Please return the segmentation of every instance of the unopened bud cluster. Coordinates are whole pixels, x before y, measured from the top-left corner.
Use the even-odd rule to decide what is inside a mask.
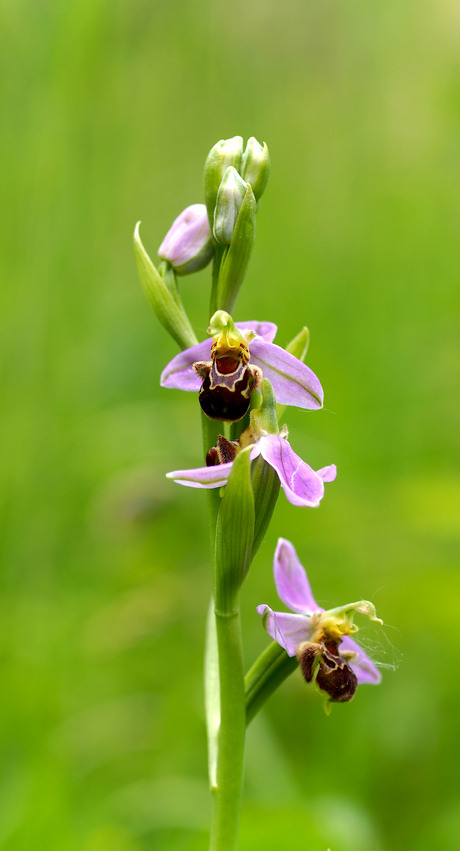
[[[244,151],[242,136],[236,136],[231,139],[219,141],[211,150],[206,161],[204,175],[206,204],[210,225],[212,226],[214,239],[222,245],[229,245],[235,232],[236,224],[242,208],[244,199],[249,189],[254,200],[254,207],[260,199],[267,184],[270,168],[268,149],[265,143],[261,145],[253,136],[248,141]],[[255,214],[255,210],[248,210],[246,214]]]

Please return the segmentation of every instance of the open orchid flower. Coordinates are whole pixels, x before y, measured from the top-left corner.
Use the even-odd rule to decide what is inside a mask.
[[[248,352],[249,368],[255,367],[272,383],[278,403],[312,410],[321,408],[323,404],[323,392],[320,382],[311,369],[294,356],[272,342],[276,334],[277,326],[269,322],[248,321],[235,323],[235,328],[241,332],[240,337],[244,339]],[[215,332],[216,320],[233,324],[230,316],[223,311],[218,311],[211,319],[209,332],[215,339],[209,339],[178,354],[166,367],[163,371],[160,382],[163,387],[199,392],[203,382],[203,372],[198,373],[194,368],[194,364],[210,363],[217,336]],[[225,377],[228,384],[229,373]]]
[[[353,697],[358,684],[378,684],[381,680],[381,674],[366,653],[351,637],[359,629],[353,622],[353,614],[357,612],[365,615],[372,621],[383,624],[377,617],[373,604],[367,601],[360,601],[327,611],[317,605],[312,593],[306,572],[299,560],[294,547],[289,541],[279,538],[275,553],[274,562],[274,578],[278,595],[283,603],[291,609],[293,613],[275,612],[266,604],[258,605],[257,612],[262,616],[264,627],[272,638],[291,656],[297,656],[307,683],[314,680],[317,686],[328,695],[330,702],[345,702]]]
[[[336,478],[336,466],[332,465],[322,468],[316,472],[293,451],[287,439],[288,431],[284,425],[280,433],[276,417],[276,402],[272,385],[268,379],[263,379],[261,385],[263,396],[261,407],[251,411],[249,427],[241,434],[239,441],[228,441],[220,435],[217,447],[213,447],[207,457],[207,466],[189,470],[179,470],[168,473],[167,477],[182,485],[198,488],[216,488],[226,484],[230,474],[234,458],[241,449],[252,445],[250,456],[251,462],[260,456],[275,470],[287,498],[292,504],[305,507],[317,507],[324,494],[324,483],[332,481]]]
[[[336,466],[332,465],[322,468],[316,472],[294,452],[287,440],[287,433],[278,435],[270,434],[261,436],[254,445],[250,455],[251,461],[261,455],[277,472],[282,487],[288,500],[294,505],[306,507],[318,507],[324,494],[324,483],[332,481],[336,478]],[[226,484],[230,474],[233,462],[186,470],[179,470],[168,473],[167,477],[182,485],[197,488],[217,488]]]

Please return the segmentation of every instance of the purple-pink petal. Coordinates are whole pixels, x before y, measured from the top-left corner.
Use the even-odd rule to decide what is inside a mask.
[[[331,482],[335,480],[337,475],[337,470],[336,465],[333,464],[320,469],[320,470],[316,471],[318,476],[325,482]]]
[[[209,361],[211,357],[212,338],[209,338],[175,356],[164,369],[161,375],[160,382],[161,386],[171,389],[199,392],[203,380],[193,371],[193,363],[200,361]],[[276,336],[277,326],[273,323],[269,322],[248,321],[235,323],[240,330],[252,329],[264,340],[270,342]]]
[[[279,612],[275,612],[266,604],[257,606],[257,613],[263,617],[263,625],[268,633],[291,657],[296,655],[296,649],[301,642],[310,640],[312,635],[312,629],[310,620],[307,616],[300,614],[294,614]]]
[[[280,538],[276,548],[273,567],[275,583],[278,595],[282,602],[295,613],[304,614],[311,614],[316,611],[324,611],[317,604],[313,596],[306,572],[299,560],[294,546],[286,539]]]
[[[359,684],[379,684],[381,681],[381,673],[362,648],[349,636],[345,636],[340,646],[340,651],[351,651],[357,655],[349,664],[356,676]]]
[[[210,360],[211,354],[212,339],[207,339],[202,342],[181,352],[172,359],[162,372],[160,380],[161,386],[176,389],[199,392],[203,380],[197,375],[193,369],[193,362]]]
[[[301,361],[280,347],[259,337],[254,339],[250,346],[251,358],[251,363],[261,368],[265,379],[269,379],[273,386],[277,402],[280,404],[294,406],[306,409],[318,409],[322,407],[323,401],[323,391],[319,380],[312,370]]]
[[[208,251],[209,259],[212,253],[212,245],[210,241],[210,230],[206,207],[204,204],[193,204],[184,209],[176,219],[164,239],[158,251],[159,257],[167,260],[175,267],[180,267],[192,260],[197,254],[204,251],[209,243],[210,251]]]
[[[196,488],[205,488],[209,489],[221,487],[227,483],[232,468],[233,462],[229,462],[224,464],[212,466],[207,466],[199,468],[173,471],[167,474],[166,477],[171,479],[177,483],[186,486]]]
[[[279,435],[267,435],[260,438],[259,444],[261,453],[264,459],[276,470],[287,499],[294,505],[317,508],[324,494],[324,483],[321,477],[293,451],[287,440]]]

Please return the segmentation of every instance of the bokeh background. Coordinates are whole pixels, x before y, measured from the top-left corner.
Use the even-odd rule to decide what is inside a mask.
[[[136,220],[152,257],[175,216],[188,204],[202,201],[202,167],[213,143],[236,134],[268,141],[273,172],[259,211],[257,244],[235,316],[276,321],[282,346],[306,323],[312,334],[308,361],[326,387],[326,409],[318,413],[287,410],[292,445],[316,468],[336,461],[340,473],[319,510],[294,509],[281,494],[271,528],[250,573],[244,595],[244,626],[248,665],[268,642],[254,606],[277,603],[270,564],[278,535],[292,539],[307,569],[318,600],[328,605],[363,598],[373,599],[387,626],[379,633],[363,624],[362,639],[384,666],[382,686],[361,688],[354,701],[325,716],[320,697],[295,673],[250,727],[241,839],[242,851],[456,851],[460,845],[459,725],[459,443],[460,9],[455,0],[249,0],[161,0],[3,0],[1,79],[1,345],[2,349],[1,504],[0,847],[6,851],[200,851],[207,846],[208,805],[202,684],[202,652],[210,576],[205,496],[165,481],[166,470],[198,464],[202,453],[197,397],[159,389],[159,371],[177,351],[146,302],[137,278],[131,240]],[[209,269],[183,281],[182,294],[199,338],[206,336]]]

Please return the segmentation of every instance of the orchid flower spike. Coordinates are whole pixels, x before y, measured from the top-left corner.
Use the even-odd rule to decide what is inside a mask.
[[[333,481],[336,477],[336,466],[332,465],[322,468],[316,472],[293,451],[287,439],[288,433],[285,426],[279,433],[276,417],[274,392],[270,382],[265,378],[262,383],[263,401],[260,408],[252,411],[250,425],[242,434],[239,442],[228,441],[221,437],[217,446],[208,453],[207,466],[188,470],[178,470],[168,473],[167,477],[182,485],[197,488],[217,488],[227,484],[234,458],[241,448],[252,445],[250,456],[251,462],[261,455],[266,462],[275,469],[287,499],[294,505],[306,507],[318,507],[324,494],[324,483]]]
[[[273,323],[253,321],[233,323],[232,317],[224,311],[217,311],[211,319],[208,333],[213,337],[180,353],[163,370],[160,383],[164,387],[199,392],[202,406],[205,413],[213,418],[228,421],[240,419],[249,407],[251,393],[258,387],[262,376],[269,379],[273,386],[277,402],[282,405],[289,405],[311,410],[322,408],[323,402],[323,392],[320,382],[311,369],[291,354],[273,343],[277,328]]]
[[[275,612],[266,604],[259,605],[256,612],[263,617],[263,625],[269,634],[291,657],[297,655],[306,682],[314,681],[317,687],[326,694],[329,702],[345,702],[352,699],[359,683],[380,684],[381,674],[368,656],[352,637],[359,629],[352,621],[355,612],[365,615],[372,621],[382,625],[382,621],[377,618],[374,605],[367,601],[360,601],[329,610],[319,607],[313,596],[306,572],[299,560],[294,546],[287,540],[279,538],[274,558],[274,579],[279,598],[293,613]]]

